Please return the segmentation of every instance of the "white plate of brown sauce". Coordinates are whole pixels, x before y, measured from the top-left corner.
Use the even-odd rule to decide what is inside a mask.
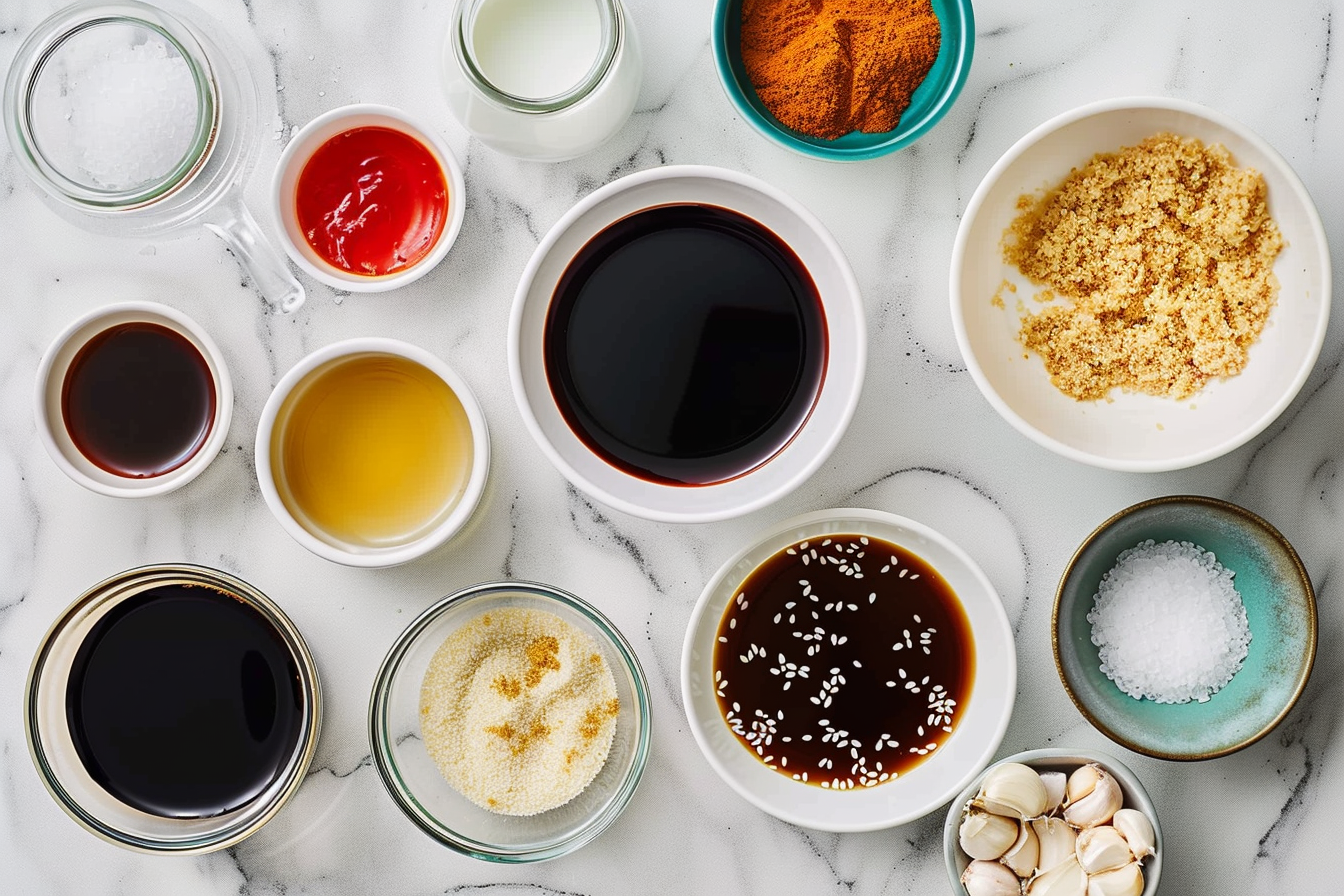
[[[691,616],[682,652],[682,692],[691,731],[710,765],[740,795],[767,813],[801,827],[840,832],[877,830],[913,821],[941,807],[987,765],[1002,740],[1014,704],[1016,676],[1015,640],[996,590],[972,559],[949,539],[920,523],[882,511],[851,508],[813,512],[782,522],[728,560],[708,583]]]
[[[1230,116],[1179,99],[1130,97],[1106,100],[1063,113],[1022,137],[990,170],[966,207],[954,246],[949,279],[954,330],[970,373],[990,404],[1016,429],[1057,454],[1103,468],[1144,472],[1184,468],[1216,458],[1248,442],[1272,423],[1297,395],[1319,356],[1329,316],[1332,273],[1324,230],[1313,202],[1291,167],[1268,143]]]

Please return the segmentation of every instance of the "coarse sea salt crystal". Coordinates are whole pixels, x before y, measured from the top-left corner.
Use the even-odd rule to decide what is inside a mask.
[[[1119,555],[1115,565],[1104,575],[1087,618],[1092,625],[1091,641],[1100,648],[1101,670],[1128,696],[1163,703],[1205,702],[1229,682],[1247,657],[1251,636],[1245,607],[1233,583],[1234,574],[1219,563],[1213,553],[1189,542],[1147,540]]]
[[[33,111],[44,154],[67,178],[102,190],[126,190],[138,188],[166,177],[184,159],[193,142],[200,113],[196,81],[186,60],[161,37],[149,36],[142,28],[106,27],[92,28],[78,38],[67,42],[48,66],[52,70],[41,80]]]

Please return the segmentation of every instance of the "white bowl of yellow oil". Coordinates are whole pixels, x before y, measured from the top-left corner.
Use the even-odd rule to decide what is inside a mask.
[[[431,352],[397,340],[360,337],[330,345],[305,357],[279,381],[265,405],[258,427],[255,450],[258,481],[267,504],[285,531],[305,548],[326,559],[353,567],[386,567],[408,562],[444,543],[465,525],[481,499],[489,468],[489,439],[483,412],[466,382]]]

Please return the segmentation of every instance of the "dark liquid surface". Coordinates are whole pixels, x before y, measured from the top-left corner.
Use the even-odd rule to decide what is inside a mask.
[[[202,448],[211,430],[216,404],[214,383],[205,359],[193,344],[177,332],[158,324],[135,322],[114,326],[94,337],[78,351],[68,370],[63,387],[62,410],[65,426],[78,451],[99,468],[123,477],[144,478],[162,475],[183,465]]]
[[[741,214],[713,206],[674,205],[648,209],[618,221],[592,239],[574,258],[557,285],[546,322],[545,359],[550,389],[567,424],[592,451],[617,468],[655,482],[698,485],[731,479],[759,466],[786,445],[807,418],[824,376],[827,353],[826,323],[814,282],[794,252],[771,231]]]
[[[302,698],[295,660],[276,629],[253,607],[210,588],[167,585],[146,591],[119,604],[97,623],[78,650],[69,676],[66,717],[79,758],[93,779],[120,801],[155,816],[186,818],[208,817],[240,808],[277,780],[297,747],[303,724]]]
[[[842,534],[803,541],[774,555],[746,576],[720,622],[713,660],[719,709],[741,742],[766,765],[797,780],[824,787],[846,789],[881,784],[917,766],[946,741],[964,713],[974,673],[974,644],[963,608],[947,582],[917,555],[877,538]]]

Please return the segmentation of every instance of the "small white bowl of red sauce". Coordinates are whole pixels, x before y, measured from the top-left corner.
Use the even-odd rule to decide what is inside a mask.
[[[439,135],[401,110],[382,105],[360,104],[340,107],[315,118],[297,132],[282,153],[272,187],[273,210],[279,223],[283,248],[298,267],[318,281],[338,289],[356,292],[380,292],[403,286],[425,275],[446,255],[461,229],[465,208],[465,187],[461,168]]]

